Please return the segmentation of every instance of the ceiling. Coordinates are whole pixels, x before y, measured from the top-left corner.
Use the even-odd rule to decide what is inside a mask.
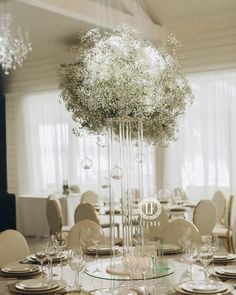
[[[113,20],[112,12],[121,11],[120,21],[125,21],[126,16],[131,17],[136,14],[135,18],[130,20],[141,18],[144,12],[148,20],[163,27],[170,25],[192,21],[198,21],[215,17],[225,17],[236,12],[236,0],[138,0],[44,0],[12,0],[7,2],[7,11],[11,12],[14,20],[14,25],[19,25],[25,30],[29,30],[30,39],[33,45],[34,55],[41,51],[45,52],[62,49],[69,48],[78,41],[79,33],[98,25],[103,21],[100,26],[106,26],[106,22],[109,23],[109,18]],[[138,3],[139,12],[133,13],[133,5]],[[0,12],[4,12],[4,6],[3,1],[0,1]],[[58,9],[57,5],[63,6],[63,9]],[[94,7],[95,13],[91,7]],[[141,11],[140,15],[137,14]]]

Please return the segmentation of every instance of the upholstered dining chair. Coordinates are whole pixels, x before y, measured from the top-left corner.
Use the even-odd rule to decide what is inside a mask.
[[[46,211],[47,215],[47,219],[50,230],[50,233],[56,233],[62,231],[66,231],[66,232],[70,230],[70,227],[68,226],[63,226],[63,217],[61,205],[59,199],[54,195],[50,195],[47,200]]]
[[[194,210],[193,215],[193,223],[195,224],[199,231],[201,235],[207,235],[212,233],[212,231],[216,224],[216,208],[214,203],[210,200],[202,200],[200,201],[199,201]]]
[[[212,199],[212,200],[216,207],[216,223],[218,223],[220,225],[224,226],[224,218],[226,210],[226,198],[223,192],[221,191],[216,191],[213,196]]]
[[[232,219],[232,214],[234,202],[234,197],[235,196],[231,195],[228,202],[227,211],[226,225],[224,226],[217,226],[213,229],[213,233],[218,235],[218,237],[225,240],[225,247],[228,252],[236,253],[235,252],[235,251],[233,239]]]
[[[77,207],[74,213],[74,222],[76,223],[79,221],[86,219],[92,220],[94,222],[100,225],[101,225],[102,228],[111,228],[110,223],[100,224],[100,222],[96,211],[92,204],[88,203],[80,203]],[[119,225],[120,224],[116,223],[114,225],[117,230],[117,235],[118,239],[120,236]]]
[[[9,263],[16,261],[25,257],[29,255],[30,253],[29,247],[23,235],[19,232],[15,230],[9,229],[0,233],[0,267],[1,267]]]
[[[80,236],[79,234],[81,229],[92,228],[101,228],[101,226],[92,220],[86,219],[78,221],[74,226],[73,226],[69,232],[67,237],[68,247],[72,249],[75,249],[79,247],[79,246],[83,246],[80,241]],[[89,243],[88,246],[89,246],[93,245],[91,241],[91,245]]]
[[[95,205],[99,203],[98,195],[94,192],[92,191],[87,191],[83,193],[81,197],[81,203],[89,203],[93,205]]]
[[[148,234],[149,240],[155,240],[156,237],[162,237],[166,228],[168,224],[168,216],[165,209],[162,207],[161,213],[156,219],[152,220],[147,220],[143,222],[143,226],[147,228],[148,228]]]
[[[188,231],[188,237],[186,237],[192,241],[192,242],[199,243],[201,242],[201,237],[199,232],[196,226],[191,222],[187,220],[178,218],[168,223],[167,227],[165,229],[163,236],[163,243],[168,244],[172,244],[176,245],[181,246],[180,241],[180,232],[186,231],[186,234]]]

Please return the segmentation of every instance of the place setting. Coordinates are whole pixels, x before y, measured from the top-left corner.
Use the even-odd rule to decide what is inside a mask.
[[[5,266],[0,269],[0,276],[5,276],[10,277],[14,276],[15,277],[25,277],[32,276],[40,274],[40,270],[38,266],[34,265],[25,265],[17,263],[12,263]]]
[[[174,287],[175,291],[182,294],[227,294],[233,291],[233,287],[230,285],[226,283],[210,280],[192,280],[190,281],[178,284]]]
[[[59,291],[61,291],[66,288],[66,284],[64,282],[55,280],[48,280],[44,278],[40,278],[36,279],[32,279],[20,281],[18,281],[9,285],[8,288],[11,292],[21,294],[33,294],[37,295],[41,294],[56,293]]]
[[[208,271],[210,274],[218,277],[222,279],[236,279],[236,265],[228,265],[226,266],[221,266],[210,268]]]
[[[182,252],[181,248],[177,245],[171,244],[163,244],[161,247],[157,248],[158,253],[159,252],[162,251],[162,254],[165,255],[178,254]]]
[[[214,256],[214,260],[213,260],[215,264],[225,264],[234,262],[236,259],[236,255],[231,253],[216,253]]]

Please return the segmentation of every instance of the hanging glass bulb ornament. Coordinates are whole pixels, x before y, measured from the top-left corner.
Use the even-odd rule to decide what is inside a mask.
[[[98,135],[97,140],[96,142],[98,147],[103,148],[106,146],[105,138],[101,136],[99,136]]]
[[[88,158],[90,157],[86,157],[81,161],[81,165],[83,169],[88,170],[92,168],[93,167],[93,163],[92,159]]]
[[[111,171],[111,177],[115,180],[120,180],[123,176],[123,170],[117,165],[115,165]]]

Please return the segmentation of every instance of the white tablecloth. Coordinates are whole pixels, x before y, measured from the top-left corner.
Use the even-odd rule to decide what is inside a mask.
[[[46,210],[46,203],[48,195],[40,196],[35,196],[25,195],[23,196],[18,196],[16,199],[17,223],[17,230],[21,232],[24,236],[32,236],[41,235],[49,233],[49,229],[47,221]],[[80,202],[80,198],[81,194],[70,196],[65,197],[61,196],[58,196],[62,206],[63,220],[63,225],[68,225],[73,226],[74,222],[74,211],[77,206]]]

